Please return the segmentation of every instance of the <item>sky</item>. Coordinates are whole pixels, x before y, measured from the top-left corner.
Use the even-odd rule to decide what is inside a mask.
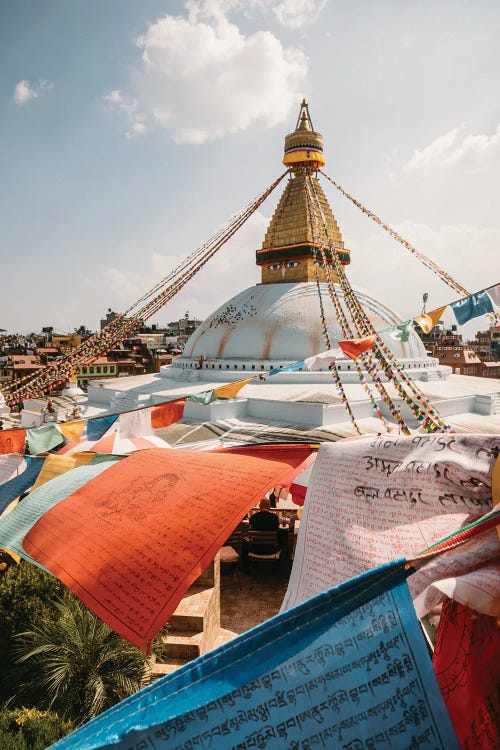
[[[203,0],[197,1],[121,0],[20,0],[0,3],[0,291],[0,329],[24,332],[51,325],[64,333],[82,325],[95,329],[108,308],[124,310],[281,174],[284,136],[294,129],[300,102],[306,96],[314,126],[325,138],[326,173],[472,292],[499,282],[500,214],[500,105],[498,41],[500,37],[500,4],[494,0],[381,0],[376,3],[366,0]],[[423,292],[429,292],[428,310],[458,299],[448,287],[324,180],[323,186],[351,254],[350,281],[406,318],[421,312]],[[230,297],[261,279],[254,259],[281,191],[279,187],[234,239],[151,321],[162,325],[187,313],[202,319]],[[464,329],[465,336],[488,325],[483,317]]]

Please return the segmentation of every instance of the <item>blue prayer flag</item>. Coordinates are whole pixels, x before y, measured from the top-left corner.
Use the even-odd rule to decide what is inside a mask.
[[[95,419],[87,420],[87,440],[91,441],[100,439],[114,423],[118,419],[118,415],[112,415]]]
[[[291,372],[303,369],[305,365],[304,360],[298,361],[291,364],[282,368],[275,368],[270,370],[268,374],[271,376],[279,373],[286,372]]]
[[[486,291],[482,291],[450,304],[451,307],[459,324],[462,325],[470,320],[493,311],[493,305],[490,297]]]
[[[275,748],[344,747],[358,750],[382,746],[460,750],[436,680],[407,586],[404,560],[377,568],[282,613],[135,694],[53,745],[54,750],[95,750],[112,747],[116,750],[214,748],[221,750],[255,748],[271,750]]]

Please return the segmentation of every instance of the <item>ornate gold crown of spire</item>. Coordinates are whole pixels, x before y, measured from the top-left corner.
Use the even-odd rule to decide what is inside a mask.
[[[310,174],[325,164],[322,135],[314,131],[308,105],[305,99],[301,103],[295,131],[285,136],[285,154],[282,162],[290,168],[290,179],[282,195],[269,225],[261,249],[256,252],[256,261],[262,268],[262,283],[315,281],[317,273],[321,281],[326,281],[326,272],[320,263],[316,263],[317,249],[324,247],[328,258],[330,242],[335,247],[344,266],[350,262],[350,253],[345,248],[339,228],[318,179]],[[314,180],[314,191],[321,207],[322,218],[319,222],[313,220],[307,194],[306,180]],[[330,276],[335,279],[333,270]]]

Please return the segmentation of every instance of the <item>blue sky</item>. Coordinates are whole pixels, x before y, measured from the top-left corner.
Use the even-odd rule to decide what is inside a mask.
[[[0,69],[0,234],[1,282],[0,328],[23,331],[51,325],[62,331],[84,324],[94,328],[108,307],[122,310],[281,173],[283,138],[294,126],[300,98],[307,96],[315,128],[324,134],[328,174],[473,291],[499,281],[500,220],[497,205],[500,183],[500,112],[498,47],[500,6],[493,1],[343,2],[312,0],[207,0],[203,2],[55,1],[17,2],[0,4],[0,37],[3,63]],[[429,291],[431,308],[450,302],[456,295],[325,183],[324,187],[352,256],[350,279],[407,318],[419,311],[422,291]],[[160,324],[189,312],[201,317],[260,277],[253,259],[275,205],[270,198],[259,214],[156,319]]]

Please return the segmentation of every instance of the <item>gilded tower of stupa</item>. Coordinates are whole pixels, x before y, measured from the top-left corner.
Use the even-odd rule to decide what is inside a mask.
[[[326,281],[326,274],[321,262],[315,263],[315,257],[322,246],[328,258],[329,253],[327,249],[332,242],[340,257],[341,262],[346,266],[350,261],[349,251],[345,249],[340,230],[320,184],[314,173],[325,164],[322,135],[314,130],[305,98],[301,104],[295,131],[285,137],[283,164],[291,170],[289,180],[271,220],[261,248],[256,255],[257,264],[262,268],[262,283],[302,282],[315,281],[318,273],[320,281]],[[314,187],[323,215],[319,221],[312,216],[306,186],[306,178],[309,174],[314,182]],[[332,280],[337,281],[335,273],[331,271]],[[325,220],[328,230],[324,227]]]

